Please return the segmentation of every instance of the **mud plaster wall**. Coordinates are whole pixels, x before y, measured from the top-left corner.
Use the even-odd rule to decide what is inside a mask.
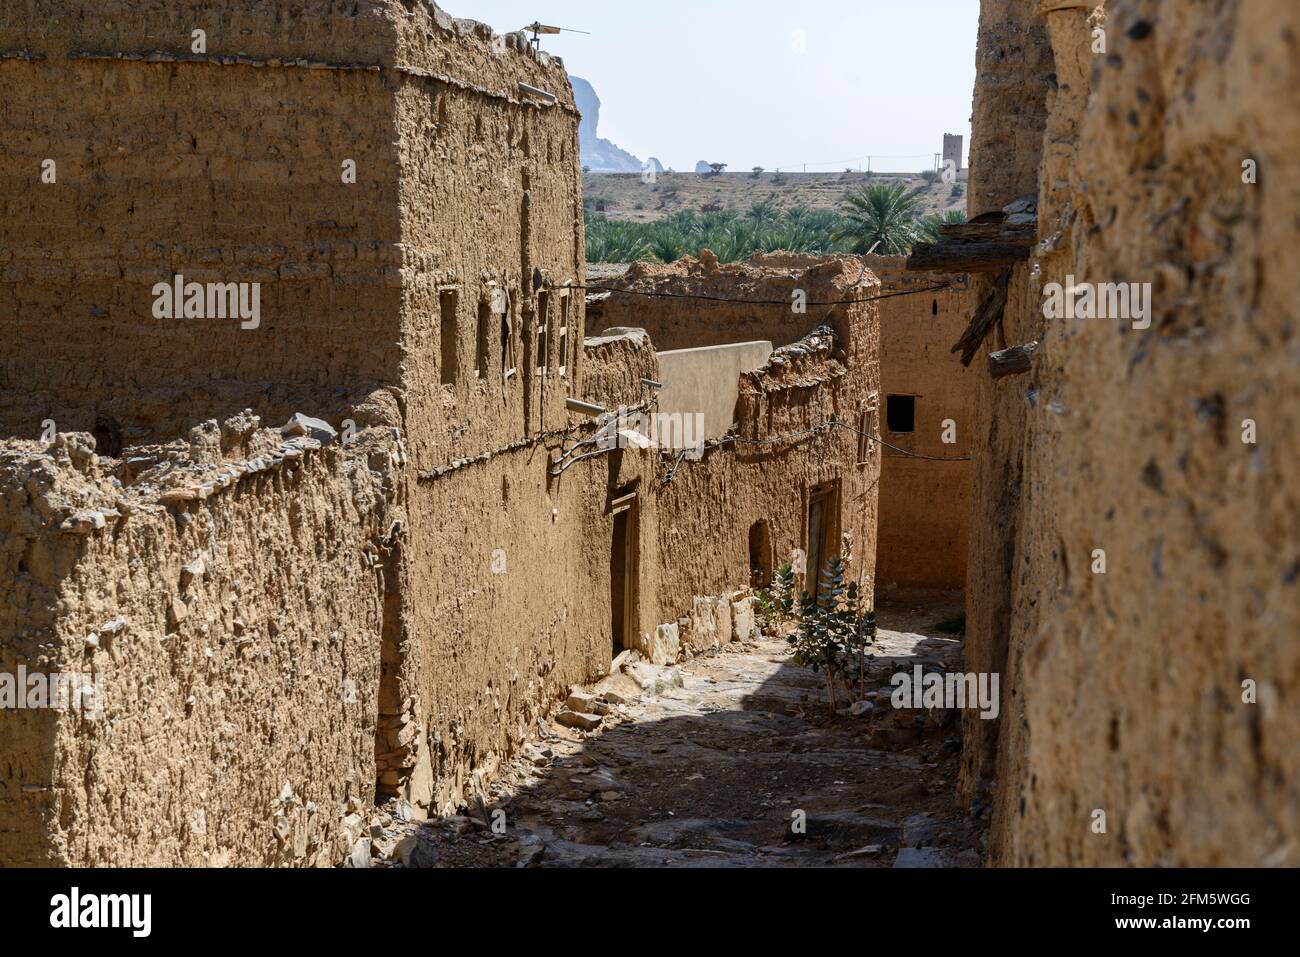
[[[339,394],[393,379],[398,363],[398,202],[394,110],[386,88],[393,58],[395,4],[360,3],[351,16],[248,2],[226,3],[220,12],[198,3],[109,3],[8,3],[0,14],[0,48],[39,58],[0,58],[0,84],[6,90],[0,182],[6,201],[0,221],[0,328],[8,345],[0,361],[0,433],[36,438],[46,417],[65,431],[93,428],[97,411],[115,418],[129,443],[167,438],[202,420],[249,406],[273,419],[305,407],[326,415],[341,406]],[[243,331],[235,319],[154,319],[152,286],[178,273],[189,281],[261,283],[261,326]],[[207,56],[192,54],[191,30],[207,30]],[[341,182],[345,159],[357,163],[356,184]],[[40,182],[44,160],[56,162],[56,183]],[[110,58],[117,54],[156,55],[157,62]]]
[[[374,742],[383,606],[382,560],[395,490],[390,454],[380,432],[371,429],[348,451],[326,448],[247,477],[207,500],[169,510],[157,504],[155,492],[110,484],[118,465],[64,441],[43,452],[33,443],[10,443],[0,455],[0,591],[0,672],[32,671],[99,675],[104,713],[0,710],[0,865],[184,866],[333,864],[351,845],[340,837],[343,817],[374,794]],[[79,534],[58,531],[65,516],[91,507],[117,513],[102,530]]]
[[[976,432],[972,447],[978,451],[971,468],[971,513],[966,584],[967,624],[965,651],[968,671],[1003,674],[1010,627],[1011,589],[1026,421],[1031,397],[1023,376],[995,381],[986,373],[986,353],[1037,339],[1042,323],[1026,265],[1013,270],[1004,318],[991,331],[968,372],[974,379]],[[1047,116],[1046,97],[1055,80],[1049,38],[1031,3],[1020,0],[986,0],[982,3],[977,48],[977,73],[974,94],[968,212],[971,217],[1000,209],[1018,198],[1036,193]],[[963,800],[983,802],[993,781],[998,727],[1006,722],[1011,702],[1005,681],[1000,721],[983,720],[969,712],[962,714],[966,740],[959,790]],[[993,288],[990,277],[972,277],[967,310],[972,314]]]
[[[615,293],[591,309],[594,327],[645,327],[658,349],[657,333],[675,349],[742,341],[759,334],[781,345],[760,370],[741,375],[737,406],[738,436],[771,444],[729,443],[709,448],[701,462],[683,462],[667,485],[656,482],[659,564],[659,600],[652,613],[659,623],[672,623],[689,610],[695,597],[728,593],[750,581],[749,529],[758,522],[767,522],[771,569],[791,560],[792,550],[808,548],[807,510],[809,494],[818,485],[838,483],[838,526],[852,544],[855,578],[860,572],[869,594],[875,579],[877,494],[880,460],[876,445],[859,461],[859,436],[840,427],[811,437],[799,434],[834,417],[856,428],[862,412],[879,394],[880,331],[876,302],[810,307],[804,315],[783,306],[748,306],[702,299],[666,299]],[[634,266],[621,281],[626,289],[789,302],[793,288],[805,289],[809,303],[864,299],[879,293],[879,282],[857,257],[820,258],[778,253],[753,257],[748,263],[720,266],[706,256],[703,262],[686,259],[670,266]],[[844,552],[844,543],[831,542],[827,554]],[[659,472],[665,473],[677,456],[665,456]],[[815,335],[821,325],[834,330],[831,336]]]
[[[4,596],[14,663],[50,651],[70,658],[123,607],[130,630],[106,641],[114,688],[158,687],[163,706],[129,690],[116,737],[100,746],[70,719],[39,726],[6,767],[5,827],[23,832],[23,859],[148,863],[334,863],[360,837],[360,813],[375,795],[403,794],[425,812],[455,808],[570,684],[600,677],[614,652],[609,618],[611,498],[638,493],[640,594],[633,622],[642,633],[687,611],[696,593],[733,589],[749,577],[742,550],[733,573],[679,578],[670,615],[658,593],[660,514],[650,490],[660,460],[650,453],[612,453],[548,476],[555,454],[583,432],[584,419],[562,410],[567,394],[615,407],[649,398],[639,379],[659,374],[649,339],[583,342],[583,304],[560,287],[584,278],[575,114],[561,64],[531,50],[520,36],[502,38],[429,7],[390,3],[356,8],[384,38],[349,46],[330,28],[299,35],[336,37],[310,55],[379,60],[358,84],[347,115],[376,118],[356,133],[362,149],[385,143],[378,188],[364,206],[375,217],[373,282],[351,299],[303,299],[310,332],[268,337],[260,350],[206,328],[150,352],[139,345],[48,399],[17,397],[15,407],[92,424],[109,394],[131,448],[245,406],[275,421],[295,410],[377,426],[409,455],[380,451],[382,480],[331,446],[300,464],[305,500],[272,487],[234,490],[107,517],[98,531],[72,509],[112,500],[111,482],[89,498],[71,486],[56,515],[30,499],[35,450],[16,468],[4,520],[24,530],[23,545],[9,557],[20,593]],[[847,369],[873,370],[878,344],[874,310],[828,310],[835,334],[752,383],[751,407],[772,428],[864,401]],[[160,62],[70,60],[53,44],[44,59],[5,61],[3,68],[48,97],[64,77],[167,77],[222,71],[198,92],[220,103],[201,115],[208,128],[242,131],[261,111],[257,77],[309,70],[327,84],[334,72],[312,66],[193,61],[171,52]],[[473,376],[481,308],[504,300],[514,376]],[[25,344],[24,360],[67,369],[91,333],[70,320],[44,356]],[[89,254],[81,247],[50,253],[63,301],[91,302],[75,271]],[[174,49],[149,34],[157,22],[142,12],[128,31],[91,39],[119,50]],[[223,232],[240,228],[209,205],[192,215],[222,230],[202,236],[223,263],[239,249]],[[58,549],[64,574],[31,581],[29,548]],[[374,375],[392,390],[382,412],[361,413],[352,403]],[[304,295],[333,294],[341,279],[334,267],[313,273]],[[29,43],[41,10],[28,6],[31,22],[7,23],[6,43]],[[75,564],[58,528],[71,519],[88,554]],[[256,32],[261,6],[230,13],[245,40]],[[518,80],[555,92],[554,106],[519,99]],[[137,628],[152,654],[121,658]],[[444,331],[457,337],[456,375],[444,361]],[[105,236],[135,235],[132,224],[104,217]],[[111,151],[111,131],[92,127],[91,150]],[[48,619],[33,606],[77,589]],[[30,393],[34,381],[26,364],[9,386]],[[269,185],[248,202],[269,209],[278,194]],[[235,165],[264,149],[250,133]],[[288,212],[262,235],[293,233]],[[272,58],[278,47],[241,42],[241,49]],[[18,197],[33,187],[9,178],[5,196]],[[803,467],[786,487],[801,504]],[[743,530],[721,532],[729,548],[744,540]],[[202,571],[180,568],[208,548]],[[848,475],[842,495],[863,500]],[[102,289],[125,288],[110,270]],[[194,765],[199,740],[210,756]]]
[[[881,329],[881,412],[872,427],[892,448],[883,448],[877,552],[879,584],[959,590],[965,586],[970,514],[970,460],[975,433],[975,372],[961,366],[949,351],[964,331],[971,315],[966,290],[948,287],[927,294],[905,295],[878,301]],[[868,261],[882,282],[882,293],[915,292],[959,278],[904,273],[902,257],[872,257]],[[914,433],[889,433],[885,413],[888,395],[915,396],[916,421]],[[955,443],[944,442],[947,422],[955,425]],[[909,457],[900,450],[951,462]]]
[[[380,709],[394,748],[381,762],[380,793],[410,797],[419,812],[451,811],[476,790],[569,686],[598,677],[613,657],[608,594],[608,528],[603,518],[608,460],[579,465],[558,480],[548,476],[564,430],[585,420],[565,410],[566,397],[582,395],[583,296],[584,266],[577,116],[563,64],[533,50],[521,36],[497,37],[484,25],[450,20],[432,8],[417,6],[399,23],[398,59],[409,71],[394,88],[399,141],[402,217],[402,370],[412,465],[410,526],[403,548],[402,627],[397,658],[386,666]],[[556,94],[554,106],[519,92],[520,82]]]
[[[1043,276],[1071,269],[1079,281],[1153,283],[1153,325],[1143,332],[1115,319],[1050,323],[1034,384],[1042,399],[1032,411],[1017,553],[1010,671],[1020,732],[1003,743],[999,774],[1004,786],[994,820],[995,860],[1010,864],[1178,866],[1296,865],[1300,860],[1300,802],[1296,799],[1300,619],[1296,420],[1300,397],[1294,280],[1300,265],[1295,209],[1300,205],[1300,121],[1294,112],[1300,11],[1287,2],[1226,2],[1213,6],[1149,0],[1107,3],[1108,56],[1088,56],[1088,25],[1079,11],[1049,14],[1059,76],[1092,76],[1090,98],[1057,97],[1049,130],[1079,149],[1047,149],[1039,215],[1052,201],[1053,218],[1040,223],[1045,238],[1059,232],[1064,261],[1045,260]],[[1244,679],[1258,682],[1258,705],[1242,703]],[[1242,183],[1242,162],[1258,161],[1258,183]],[[1107,812],[1107,834],[1091,832],[1093,811]],[[1096,548],[1106,550],[1107,574],[1091,573]],[[1257,422],[1258,443],[1242,443],[1244,420]],[[1058,196],[1068,182],[1070,212]]]
[[[776,348],[798,341],[828,313],[826,308],[809,305],[803,314],[793,310],[795,290],[803,290],[807,303],[834,301],[814,292],[838,281],[847,260],[842,257],[819,257],[785,253],[757,254],[747,263],[720,265],[713,254],[704,250],[700,261],[689,257],[671,265],[636,263],[620,276],[601,282],[602,287],[619,289],[595,300],[588,317],[588,332],[593,336],[613,327],[634,327],[646,329],[659,352],[740,342],[771,341]],[[852,280],[866,281],[861,258],[855,259]],[[679,298],[689,292],[733,302]],[[622,292],[633,287],[642,295]],[[847,337],[847,328],[837,327]]]

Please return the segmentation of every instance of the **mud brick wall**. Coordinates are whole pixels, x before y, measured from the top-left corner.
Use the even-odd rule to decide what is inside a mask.
[[[1007,307],[972,363],[977,430],[973,446],[978,451],[971,469],[972,510],[967,567],[967,625],[965,649],[968,671],[1005,674],[1010,628],[1012,577],[1015,567],[1015,532],[1021,492],[1023,453],[1030,398],[1023,377],[993,381],[984,369],[986,353],[1038,339],[1042,320],[1027,264],[1012,270]],[[968,203],[970,217],[999,210],[1020,197],[1037,193],[1049,90],[1055,82],[1049,36],[1032,3],[1015,0],[988,0],[982,4],[977,45]],[[1009,703],[1005,679],[1001,718],[991,721],[963,714],[966,737],[960,793],[985,809],[986,796],[994,781],[998,729],[1008,722]],[[993,289],[991,277],[972,276],[967,309],[973,313]]]
[[[519,35],[495,36],[485,25],[453,20],[419,5],[399,25],[399,55],[405,71],[393,92],[401,162],[402,243],[406,258],[402,306],[405,375],[409,386],[408,423],[415,460],[431,468],[565,423],[564,400],[579,390],[584,301],[581,290],[585,276],[577,113],[562,63],[537,51]],[[521,83],[553,94],[555,104],[520,90]],[[509,322],[508,341],[503,340],[502,318]],[[454,313],[454,347],[443,341],[452,334]]]
[[[66,4],[13,4],[0,18],[0,49],[21,50],[39,59],[0,59],[0,81],[6,90],[0,187],[8,198],[0,226],[0,325],[8,347],[0,366],[0,430],[33,439],[47,416],[65,430],[93,428],[96,413],[111,415],[132,441],[155,440],[243,406],[285,417],[303,406],[324,415],[340,406],[339,393],[394,379],[398,369],[399,229],[394,115],[380,68],[385,49],[381,4],[361,4],[356,17],[311,17],[268,4],[232,4],[219,13],[188,4],[97,4],[92,17]],[[234,319],[154,319],[152,286],[179,273],[196,282],[260,282],[261,326],[244,331]],[[206,28],[206,57],[192,53],[191,29]],[[357,166],[356,184],[342,183],[342,163],[350,158]],[[56,182],[41,183],[42,162],[53,160]]]
[[[1035,572],[1020,585],[1011,653],[1018,657],[1025,733],[1008,768],[1001,861],[1018,863],[1240,866],[1300,863],[1300,808],[1296,800],[1300,607],[1296,597],[1300,518],[1291,489],[1300,459],[1295,436],[1300,383],[1295,346],[1300,133],[1293,109],[1300,13],[1293,4],[1230,2],[1208,8],[1158,0],[1107,3],[1108,55],[1090,56],[1090,25],[1082,11],[1048,14],[1058,74],[1091,76],[1091,95],[1058,98],[1061,130],[1077,130],[1077,150],[1045,158],[1043,194],[1070,182],[1070,204],[1042,232],[1063,234],[1066,261],[1081,282],[1152,282],[1153,328],[1138,331],[1117,320],[1051,323],[1038,382],[1048,406],[1034,415],[1021,548]],[[1096,809],[1107,812],[1107,834],[1095,835],[1085,823]],[[1092,575],[1090,557],[1105,548],[1108,573]],[[1242,182],[1247,158],[1259,164],[1256,184]],[[1054,608],[1035,622],[1024,610],[1030,603]],[[1256,682],[1257,704],[1242,701],[1245,680]],[[1243,442],[1243,423],[1257,423],[1257,443]],[[1064,504],[1046,515],[1035,505],[1046,500]],[[1098,694],[1068,693],[1092,685]]]
[[[208,499],[167,508],[147,482],[112,485],[122,467],[92,455],[87,436],[62,436],[49,450],[12,442],[0,455],[3,544],[0,555],[0,670],[96,674],[102,683],[103,713],[0,710],[0,863],[7,865],[221,866],[334,864],[350,847],[343,820],[373,797],[380,642],[384,617],[382,553],[390,533],[396,490],[387,430],[371,430],[351,449],[305,449],[277,466],[264,459]],[[108,517],[99,530],[76,522],[93,511]],[[248,463],[236,455],[220,459],[226,467]]]
[[[1023,292],[1014,288],[1006,318],[1015,336],[1036,330],[1043,343],[1031,378],[1017,384],[1026,399],[1023,419],[1008,419],[1023,437],[1018,501],[975,521],[971,554],[974,579],[978,538],[990,538],[998,515],[1015,532],[1003,569],[990,551],[984,575],[1003,571],[1011,583],[991,844],[994,863],[1023,865],[1144,866],[1295,865],[1300,824],[1295,798],[1297,714],[1297,508],[1289,489],[1300,460],[1293,436],[1300,383],[1294,348],[1298,145],[1293,109],[1300,14],[1291,4],[1228,2],[1213,6],[1156,0],[1113,0],[1100,18],[1084,4],[1053,2],[1038,5],[1051,42],[1055,79],[1039,176],[1040,244]],[[1146,331],[1118,319],[1042,321],[1041,283],[1072,274],[1081,282],[1151,282],[1154,320]],[[1094,54],[1092,29],[1104,24],[1108,51]],[[1258,182],[1243,183],[1243,161],[1258,163]],[[976,114],[976,134],[1004,119]],[[976,471],[996,469],[997,442]],[[1247,419],[1259,429],[1256,442],[1242,441]],[[1098,548],[1105,551],[1106,574],[1095,572]]]
[[[886,293],[915,292],[878,302],[881,326],[881,412],[875,424],[879,435],[894,448],[883,448],[878,539],[878,579],[881,585],[960,589],[965,586],[970,515],[970,460],[976,432],[975,373],[956,362],[950,350],[964,332],[971,314],[966,290],[952,287],[925,292],[925,288],[948,283],[952,277],[905,274],[901,257],[872,257],[868,258]],[[888,395],[914,395],[917,404],[914,434],[889,433],[885,413]],[[945,421],[955,424],[955,444],[944,442]],[[903,452],[932,458],[911,458]]]
[[[802,315],[783,305],[757,306],[707,299],[674,299],[637,295],[632,291],[790,302],[793,289],[804,289],[809,303],[865,299],[879,293],[879,280],[855,257],[817,258],[779,253],[755,256],[746,263],[721,266],[707,256],[700,263],[689,258],[671,266],[636,265],[616,282],[624,290],[591,307],[593,328],[644,327],[656,349],[679,349],[766,338],[780,346],[762,369],[741,375],[737,411],[740,438],[765,442],[792,436],[791,441],[765,445],[723,442],[707,449],[703,461],[681,463],[669,484],[655,483],[660,581],[654,616],[660,624],[674,622],[689,609],[696,597],[728,593],[750,581],[750,529],[765,522],[767,565],[773,570],[790,560],[792,550],[808,548],[808,494],[819,485],[838,483],[840,531],[847,533],[869,594],[874,577],[879,446],[868,442],[868,455],[859,460],[859,435],[840,427],[812,437],[800,434],[835,417],[854,428],[879,391],[880,329],[876,302],[809,307]],[[658,471],[665,475],[678,456],[665,455]],[[841,541],[828,542],[827,556],[842,552]],[[824,325],[832,335],[817,334]]]

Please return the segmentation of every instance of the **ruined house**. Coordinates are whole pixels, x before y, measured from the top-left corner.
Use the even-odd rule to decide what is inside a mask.
[[[968,577],[967,667],[1003,675],[1003,708],[998,722],[968,718],[963,795],[992,808],[991,860],[1000,865],[1294,865],[1300,862],[1300,802],[1296,798],[1298,579],[1296,410],[1300,408],[1296,291],[1299,130],[1294,106],[1300,10],[1284,2],[1185,3],[1180,0],[1040,0],[982,0],[968,206],[972,221],[995,235],[1030,217],[1029,238],[1018,253],[983,241],[938,243],[951,267],[973,270],[971,313],[977,325],[975,460]],[[1148,315],[1048,317],[1052,283],[1059,289],[1136,283],[1150,291]],[[1006,351],[1037,344],[1031,360],[1005,376]]]
[[[628,289],[706,295],[739,285],[778,303],[731,313],[701,305],[692,328],[673,329],[650,295],[613,294],[599,307],[612,322],[588,329],[577,115],[563,65],[515,36],[447,16],[430,2],[369,0],[325,13],[250,2],[94,5],[34,2],[0,10],[0,81],[6,91],[0,247],[0,672],[72,674],[79,707],[19,707],[0,711],[0,864],[333,865],[362,845],[365,810],[395,796],[424,816],[457,808],[574,685],[599,678],[626,647],[663,661],[728,642],[751,623],[745,588],[797,553],[808,564],[850,549],[860,576],[872,578],[878,457],[847,424],[871,412],[879,392],[876,278],[854,261],[767,260],[738,268],[693,263],[627,279]],[[704,434],[691,450],[643,446],[617,412],[705,415]],[[731,408],[690,385],[721,370]],[[789,307],[794,289],[808,293],[806,312]]]

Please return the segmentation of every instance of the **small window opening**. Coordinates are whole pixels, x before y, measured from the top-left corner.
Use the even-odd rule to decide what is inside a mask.
[[[932,315],[937,317],[938,313],[938,306],[937,299],[932,302]]]
[[[458,360],[457,356],[458,342],[457,316],[458,294],[455,290],[445,290],[440,293],[440,304],[441,320],[440,327],[441,349],[441,361],[440,376],[442,384],[455,386],[458,380]]]
[[[861,412],[859,420],[858,464],[867,464],[870,460],[876,433],[875,410],[868,407]]]
[[[491,354],[490,335],[493,324],[492,306],[490,302],[480,302],[478,311],[475,373],[477,378],[483,378],[488,375]]]
[[[887,420],[888,428],[891,433],[905,434],[915,432],[915,416],[916,396],[890,395],[887,399]]]
[[[538,294],[538,311],[536,319],[536,350],[534,358],[537,374],[541,376],[545,376],[548,363],[548,326],[550,321],[549,312],[549,293],[542,292]]]
[[[567,371],[568,363],[570,307],[570,298],[566,295],[561,301],[556,358],[558,365],[558,373],[560,377],[564,377]]]
[[[509,299],[504,293],[500,301],[501,314],[500,327],[501,368],[503,380],[508,379],[516,373],[517,365],[515,358],[515,349]]]

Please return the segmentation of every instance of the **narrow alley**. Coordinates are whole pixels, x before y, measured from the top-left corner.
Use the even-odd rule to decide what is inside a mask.
[[[894,867],[979,866],[983,824],[957,810],[953,798],[961,742],[955,712],[894,710],[889,704],[891,676],[921,665],[928,671],[961,670],[961,643],[934,628],[952,607],[883,605],[866,700],[830,716],[822,677],[791,663],[784,640],[768,636],[671,667],[657,667],[632,658],[614,674],[571,700],[606,714],[599,727],[589,732],[545,721],[537,740],[502,768],[490,790],[457,817],[427,823],[403,822],[392,802],[371,821],[376,865],[423,867],[501,866],[530,867],[794,867],[817,866]]]

